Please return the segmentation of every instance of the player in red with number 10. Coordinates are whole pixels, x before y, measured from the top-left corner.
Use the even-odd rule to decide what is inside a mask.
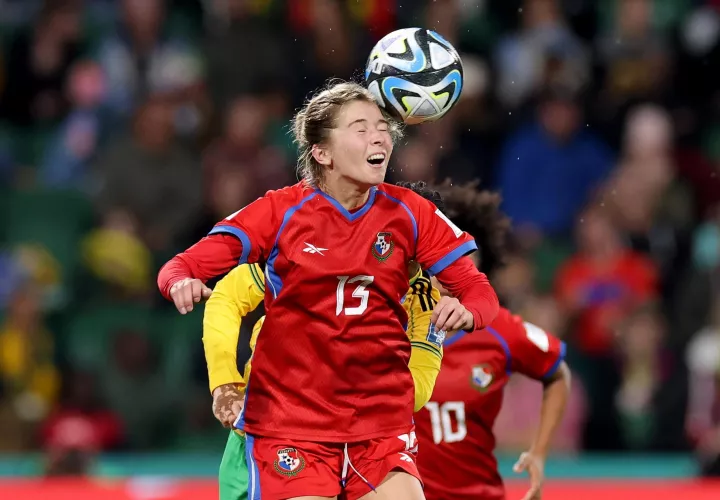
[[[431,320],[438,330],[473,330],[489,324],[497,314],[499,305],[494,290],[466,255],[478,249],[472,237],[455,226],[431,202],[407,189],[383,183],[397,129],[382,113],[369,92],[359,84],[334,84],[308,101],[295,118],[294,131],[302,151],[300,161],[304,182],[271,192],[217,224],[210,235],[166,264],[157,279],[161,291],[184,314],[210,292],[202,281],[229,271],[239,263],[264,262],[266,278],[266,319],[259,334],[243,409],[236,427],[245,431],[251,499],[355,499],[420,500],[424,498],[415,461],[414,388],[408,365],[411,348],[405,330],[408,317],[401,302],[407,291],[409,261],[413,260],[434,275],[457,298],[445,297],[436,305]],[[437,347],[441,348],[441,336],[433,335]]]
[[[564,361],[565,347],[557,338],[502,308],[497,318],[483,330],[470,335],[460,332],[446,339],[442,366],[431,399],[416,416],[416,431],[420,446],[418,465],[425,484],[425,496],[429,500],[504,500],[505,492],[493,452],[495,444],[492,428],[503,402],[503,390],[511,373],[516,372],[540,381],[544,384],[543,404],[535,441],[514,467],[516,472],[529,471],[532,485],[524,500],[540,499],[545,455],[554,429],[561,420],[570,388],[570,372]],[[444,183],[434,191],[421,183],[406,185],[438,205],[454,222],[463,226],[476,238],[482,250],[472,256],[481,270],[489,274],[503,259],[509,221],[498,209],[500,200],[498,195],[487,191],[478,192],[474,185],[460,186]],[[433,282],[442,294],[448,294],[439,283]]]

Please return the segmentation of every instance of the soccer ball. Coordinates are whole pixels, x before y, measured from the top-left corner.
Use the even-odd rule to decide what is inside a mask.
[[[436,32],[420,28],[407,28],[394,31],[381,39],[372,50],[366,66],[365,77],[367,87],[377,100],[378,104],[392,116],[409,125],[436,120],[446,114],[457,102],[463,86],[463,69],[459,55],[452,45]]]

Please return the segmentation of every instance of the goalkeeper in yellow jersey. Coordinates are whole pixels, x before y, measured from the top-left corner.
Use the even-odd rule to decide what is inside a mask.
[[[250,375],[252,358],[245,364],[244,374],[240,374],[237,365],[237,348],[242,317],[254,310],[265,297],[265,283],[261,268],[256,264],[245,264],[236,268],[218,283],[206,305],[204,317],[203,340],[213,401],[213,411],[217,419],[227,428],[232,428],[242,409],[245,386]],[[408,315],[407,333],[411,346],[409,365],[415,388],[415,411],[421,409],[430,398],[441,365],[442,351],[438,346],[438,339],[443,337],[430,332],[430,320],[433,307],[440,298],[439,292],[433,288],[428,277],[422,273],[418,265],[410,264],[410,286],[403,303]],[[222,460],[219,473],[220,500],[243,500],[247,499],[248,475],[245,452],[245,440],[239,431],[233,430],[229,436]],[[250,342],[251,351],[255,349],[256,341],[264,320],[264,315],[254,325]]]

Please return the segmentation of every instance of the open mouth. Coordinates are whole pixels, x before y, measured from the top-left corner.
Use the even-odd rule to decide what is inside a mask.
[[[384,153],[375,153],[377,154],[370,155],[367,159],[367,161],[370,165],[375,166],[380,166],[384,163],[386,158],[386,154]]]

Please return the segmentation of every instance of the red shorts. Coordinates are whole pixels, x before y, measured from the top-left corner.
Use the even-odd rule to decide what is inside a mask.
[[[309,442],[248,435],[246,441],[247,464],[249,475],[248,500],[282,500],[295,497],[310,495],[332,497],[337,496],[344,500],[355,500],[370,492],[381,483],[392,470],[402,470],[421,480],[416,465],[417,446],[414,431],[409,434],[346,444]]]

